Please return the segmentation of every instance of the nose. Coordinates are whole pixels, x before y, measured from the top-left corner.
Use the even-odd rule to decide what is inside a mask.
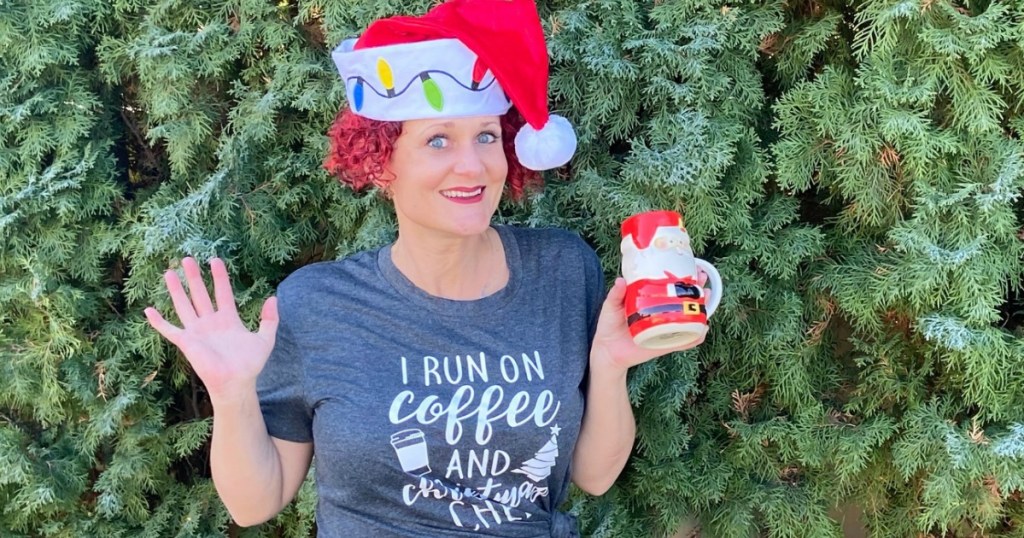
[[[456,157],[456,161],[454,167],[454,172],[459,175],[474,177],[481,175],[484,170],[484,163],[482,154],[483,148],[480,144],[468,144],[461,148]]]

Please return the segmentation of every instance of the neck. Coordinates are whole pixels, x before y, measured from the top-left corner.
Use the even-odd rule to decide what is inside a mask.
[[[508,270],[500,238],[494,229],[488,228],[483,233],[467,237],[441,236],[404,233],[400,229],[398,238],[392,246],[391,253],[392,261],[398,270],[416,286],[433,296],[458,300],[474,300],[493,293],[505,285],[508,279]]]

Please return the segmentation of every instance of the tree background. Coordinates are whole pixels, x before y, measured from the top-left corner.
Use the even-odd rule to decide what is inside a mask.
[[[618,222],[651,207],[681,210],[698,254],[719,266],[728,290],[704,346],[635,368],[628,381],[640,429],[633,459],[612,492],[598,499],[575,492],[567,507],[579,515],[584,535],[619,537],[667,536],[686,518],[698,522],[704,536],[840,536],[832,510],[853,502],[873,536],[1024,536],[1024,341],[1022,337],[1022,187],[1024,183],[1024,2],[917,0],[718,0],[553,0],[540,3],[552,60],[551,103],[576,125],[581,147],[571,166],[546,174],[547,186],[522,204],[503,203],[497,220],[529,226],[557,226],[578,231],[599,251],[609,276],[618,271]],[[260,305],[283,277],[302,265],[378,246],[394,238],[393,214],[380,198],[343,189],[321,169],[327,129],[345,96],[328,51],[378,17],[426,11],[432,0],[313,1],[210,0],[0,0],[0,533],[4,536],[309,536],[316,492],[308,481],[296,502],[271,523],[249,530],[232,526],[209,480],[207,453],[212,410],[203,388],[176,351],[145,325],[142,310],[147,304],[171,312],[160,274],[184,255],[226,258],[244,318],[254,327]]]

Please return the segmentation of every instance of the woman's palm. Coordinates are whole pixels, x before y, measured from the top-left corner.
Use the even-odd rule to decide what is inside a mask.
[[[275,297],[271,297],[262,306],[260,330],[252,332],[245,327],[237,312],[226,268],[220,259],[211,260],[216,310],[207,292],[197,263],[192,258],[185,258],[182,262],[191,295],[186,293],[176,273],[172,271],[165,272],[165,281],[182,328],[169,323],[153,308],[147,308],[145,312],[147,319],[156,330],[179,348],[212,395],[251,388],[273,349],[278,319]]]

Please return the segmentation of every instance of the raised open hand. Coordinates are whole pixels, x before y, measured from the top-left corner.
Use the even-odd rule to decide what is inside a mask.
[[[167,270],[164,277],[173,305],[182,327],[178,327],[165,320],[154,307],[145,308],[146,318],[153,328],[180,349],[213,398],[229,398],[254,390],[256,379],[273,350],[278,320],[276,297],[267,298],[262,308],[260,325],[257,332],[250,332],[243,324],[238,314],[225,263],[217,257],[210,260],[216,306],[212,303],[203,281],[199,265],[189,256],[181,261],[191,296],[186,292],[176,272]]]

